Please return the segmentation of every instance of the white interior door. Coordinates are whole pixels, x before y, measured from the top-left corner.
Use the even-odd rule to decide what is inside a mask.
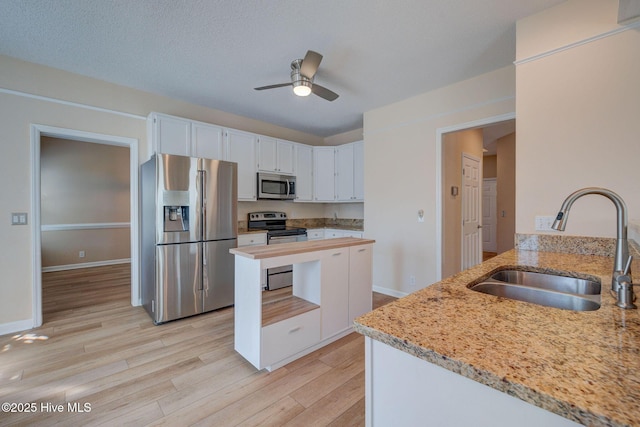
[[[481,219],[480,215],[481,211],[480,182],[480,159],[474,157],[464,152],[462,155],[462,254],[462,263],[461,268],[464,270],[481,262],[482,258],[481,241]]]
[[[495,178],[483,179],[482,200],[482,250],[489,252],[497,252],[497,182]]]

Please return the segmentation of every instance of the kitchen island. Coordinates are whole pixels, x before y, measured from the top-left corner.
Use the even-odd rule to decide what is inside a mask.
[[[352,332],[353,319],[371,310],[372,298],[372,249],[374,240],[355,238],[338,238],[334,239],[267,245],[241,247],[229,250],[235,257],[235,303],[234,307],[235,323],[234,329],[235,349],[256,368],[271,371],[336,340]],[[261,283],[261,274],[264,269],[293,264],[293,284],[291,296],[281,299],[263,298],[264,292]]]
[[[366,336],[366,409],[367,425],[380,426],[389,425],[566,426],[582,424],[592,426],[631,426],[640,424],[640,315],[638,311],[618,309],[609,293],[613,258],[601,255],[584,255],[599,245],[577,243],[569,238],[555,248],[549,242],[558,243],[558,236],[519,236],[519,247],[380,308],[357,319],[355,329]],[[467,287],[504,268],[512,268],[599,278],[602,284],[601,306],[598,310],[580,312],[541,306],[473,291]],[[638,281],[640,271],[637,260],[631,275]],[[549,252],[553,250],[571,252],[567,248],[575,248],[584,254]],[[631,254],[638,260],[638,246],[631,244]],[[613,254],[613,246],[609,245],[603,252]]]

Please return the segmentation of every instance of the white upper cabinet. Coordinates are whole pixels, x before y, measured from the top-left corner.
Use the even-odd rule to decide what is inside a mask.
[[[343,145],[336,147],[336,192],[338,201],[364,201],[364,160],[363,141],[358,142]]]
[[[238,163],[238,200],[247,201],[257,201],[257,185],[256,172],[261,171],[296,176],[296,202],[364,202],[364,152],[363,141],[356,142],[335,147],[314,147],[307,145],[205,123],[159,113],[151,113],[148,118],[147,127],[150,137],[149,154],[160,153],[231,161]]]
[[[359,141],[354,143],[353,142],[354,152],[354,165],[353,169],[354,177],[354,199],[357,201],[364,201],[364,141]]]
[[[151,152],[161,153],[221,160],[224,159],[223,146],[223,131],[221,127],[209,124],[157,113],[152,113],[148,118],[151,129]]]
[[[294,143],[265,136],[259,136],[258,141],[258,148],[259,170],[261,171],[285,174],[293,174],[294,166]]]
[[[257,135],[232,129],[225,129],[225,140],[226,160],[238,163],[238,200],[247,201],[253,201],[257,200],[257,179],[256,175],[257,167],[256,157],[257,143]]]
[[[335,147],[313,147],[313,179],[314,201],[321,202],[332,202],[336,200],[335,187]]]
[[[313,148],[310,146],[302,144],[295,144],[294,150],[295,156],[294,173],[296,177],[296,197],[295,201],[302,202],[308,202],[313,201]]]
[[[149,124],[152,132],[151,137],[151,154],[156,152],[161,153],[186,156],[190,156],[191,150],[191,121],[175,117],[154,113],[148,117]]]
[[[191,156],[205,158],[209,159],[224,160],[224,153],[223,149],[224,145],[224,140],[223,136],[224,132],[223,128],[218,126],[199,122],[193,122],[191,130]]]
[[[278,140],[277,146],[277,150],[278,172],[285,174],[294,174],[294,143],[288,141]]]
[[[350,201],[354,199],[353,184],[353,173],[354,155],[353,144],[345,144],[336,148],[336,185],[337,201]]]

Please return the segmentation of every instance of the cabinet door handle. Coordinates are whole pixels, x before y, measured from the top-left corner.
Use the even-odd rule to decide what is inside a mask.
[[[331,255],[333,256],[339,256],[343,253],[335,253],[333,254]]]
[[[294,333],[300,330],[302,328],[299,326],[294,328],[293,328],[289,330],[289,334]]]
[[[367,250],[364,248],[360,249],[359,248],[358,252],[364,252]]]

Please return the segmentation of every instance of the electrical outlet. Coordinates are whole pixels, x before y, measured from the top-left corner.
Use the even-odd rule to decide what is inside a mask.
[[[551,227],[556,217],[552,216],[536,216],[535,219],[535,230],[538,231],[552,231]]]
[[[82,250],[80,251],[79,252],[79,258],[84,258],[85,256],[85,252],[86,251]]]

